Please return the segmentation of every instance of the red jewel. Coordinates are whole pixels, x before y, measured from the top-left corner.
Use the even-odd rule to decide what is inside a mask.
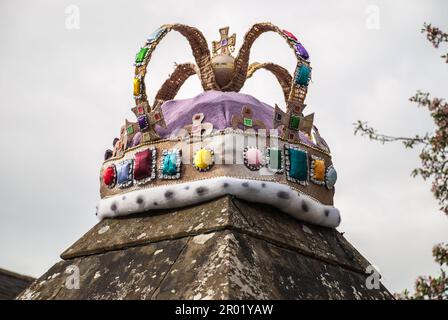
[[[161,114],[157,113],[155,115],[154,113],[154,118],[156,121],[160,120],[160,115]]]
[[[197,114],[194,116],[194,120],[200,120],[201,116],[200,114]]]
[[[144,112],[143,111],[143,107],[139,106],[138,108],[138,112],[139,114],[143,114]]]
[[[140,152],[135,153],[134,172],[134,179],[139,180],[150,177],[152,173],[152,152],[149,148],[145,150]]]
[[[115,170],[113,166],[110,166],[106,168],[103,173],[103,181],[107,186],[111,186],[114,184],[115,180]]]
[[[296,41],[298,41],[297,37],[295,36],[290,32],[286,30],[282,30],[283,33],[288,37]]]

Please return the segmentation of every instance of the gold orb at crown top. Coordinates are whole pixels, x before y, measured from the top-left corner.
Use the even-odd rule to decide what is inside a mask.
[[[231,56],[226,54],[220,54],[212,57],[212,66],[214,71],[216,82],[221,88],[228,84],[232,78],[234,74],[235,63],[235,59]]]

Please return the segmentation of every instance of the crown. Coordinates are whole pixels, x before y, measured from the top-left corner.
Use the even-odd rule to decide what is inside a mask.
[[[135,122],[126,120],[121,127],[120,136],[114,139],[112,151],[107,149],[100,173],[100,199],[96,214],[100,219],[159,209],[175,208],[192,205],[226,195],[230,195],[250,201],[271,205],[300,220],[328,227],[337,227],[340,222],[339,210],[333,206],[334,187],[337,177],[328,146],[313,123],[315,114],[304,115],[305,100],[312,71],[307,50],[293,34],[270,23],[258,23],[251,27],[245,36],[237,56],[232,56],[236,41],[236,34],[229,36],[229,27],[220,29],[220,41],[212,41],[212,53],[203,35],[198,29],[182,24],[164,25],[152,33],[136,55],[133,90]],[[190,45],[196,63],[177,64],[173,72],[159,89],[152,104],[147,101],[145,77],[149,62],[159,43],[170,31],[177,31],[186,38]],[[293,73],[274,63],[249,63],[251,46],[258,37],[265,32],[274,32],[284,39],[297,58],[297,64]],[[249,95],[239,93],[247,79],[260,69],[271,72],[280,84],[284,97],[284,103],[272,107]],[[175,96],[185,81],[192,75],[198,75],[204,91],[191,99],[175,100]]]

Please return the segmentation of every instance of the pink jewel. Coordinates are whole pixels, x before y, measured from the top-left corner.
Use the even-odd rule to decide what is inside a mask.
[[[248,166],[249,165],[255,166],[259,166],[261,163],[261,151],[255,148],[249,148],[246,153]]]
[[[143,114],[144,112],[143,111],[143,107],[139,106],[138,108],[138,112],[139,114]]]

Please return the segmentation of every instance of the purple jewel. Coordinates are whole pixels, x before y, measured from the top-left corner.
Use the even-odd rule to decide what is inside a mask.
[[[137,118],[139,126],[142,131],[148,129],[149,126],[147,117],[146,115],[142,115]]]
[[[228,43],[227,39],[223,39],[221,42],[221,45],[225,46],[225,45],[229,44]]]
[[[136,146],[140,144],[141,142],[142,136],[141,132],[137,132],[134,136],[132,140],[132,146]]]
[[[298,55],[302,58],[306,60],[310,59],[309,58],[309,55],[307,51],[300,42],[295,44],[295,49]]]

